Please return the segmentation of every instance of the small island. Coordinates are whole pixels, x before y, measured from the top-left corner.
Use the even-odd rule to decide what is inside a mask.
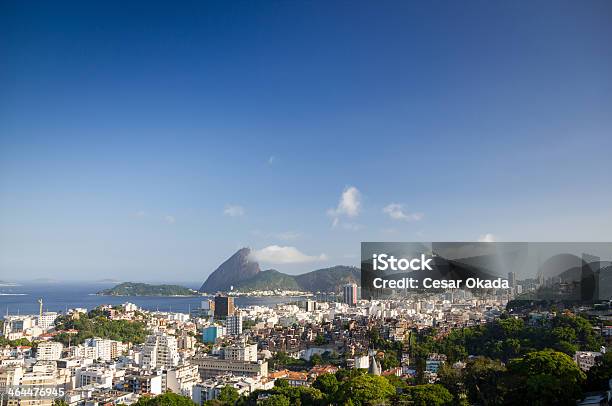
[[[195,296],[200,295],[200,293],[192,289],[177,285],[169,285],[165,284],[159,285],[154,285],[142,283],[126,282],[119,284],[112,288],[103,290],[97,293],[98,295],[109,296]]]

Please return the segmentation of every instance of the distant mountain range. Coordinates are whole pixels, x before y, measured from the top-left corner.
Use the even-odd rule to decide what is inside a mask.
[[[213,293],[219,291],[228,291],[232,288],[244,292],[259,290],[295,290],[313,292],[324,292],[339,291],[344,284],[351,283],[360,284],[360,272],[359,268],[347,266],[336,266],[329,268],[321,269],[298,275],[290,275],[272,269],[261,271],[259,264],[250,257],[251,252],[250,248],[242,248],[222,264],[209,276],[200,289],[201,292]]]

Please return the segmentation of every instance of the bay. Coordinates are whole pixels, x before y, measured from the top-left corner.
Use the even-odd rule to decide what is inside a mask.
[[[90,310],[102,304],[118,305],[129,302],[149,311],[167,311],[187,313],[190,309],[194,310],[200,308],[202,300],[209,298],[205,296],[181,297],[140,296],[106,296],[96,295],[96,292],[115,286],[115,283],[93,283],[89,282],[81,283],[63,283],[55,282],[53,283],[22,283],[18,286],[0,286],[0,311],[2,315],[9,314],[38,314],[39,310],[38,298],[42,299],[44,311],[64,312],[68,309],[78,307]],[[237,307],[245,307],[253,305],[268,306],[273,306],[280,303],[285,303],[303,299],[303,297],[285,296],[265,296],[261,297],[247,296],[239,296],[234,299]]]

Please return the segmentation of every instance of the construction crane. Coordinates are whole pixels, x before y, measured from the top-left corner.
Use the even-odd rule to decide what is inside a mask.
[[[41,298],[39,298],[38,301],[40,307],[39,308],[39,320],[41,320],[43,315],[43,299]]]

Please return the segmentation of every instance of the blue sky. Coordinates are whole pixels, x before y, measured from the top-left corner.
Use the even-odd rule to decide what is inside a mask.
[[[137,280],[202,280],[223,260],[243,245],[256,249],[264,267],[296,273],[335,264],[357,264],[360,241],[443,241],[489,239],[505,241],[612,241],[612,46],[612,5],[609,1],[467,2],[195,2],[171,6],[166,3],[4,1],[0,9],[0,279],[97,279],[108,277]]]

